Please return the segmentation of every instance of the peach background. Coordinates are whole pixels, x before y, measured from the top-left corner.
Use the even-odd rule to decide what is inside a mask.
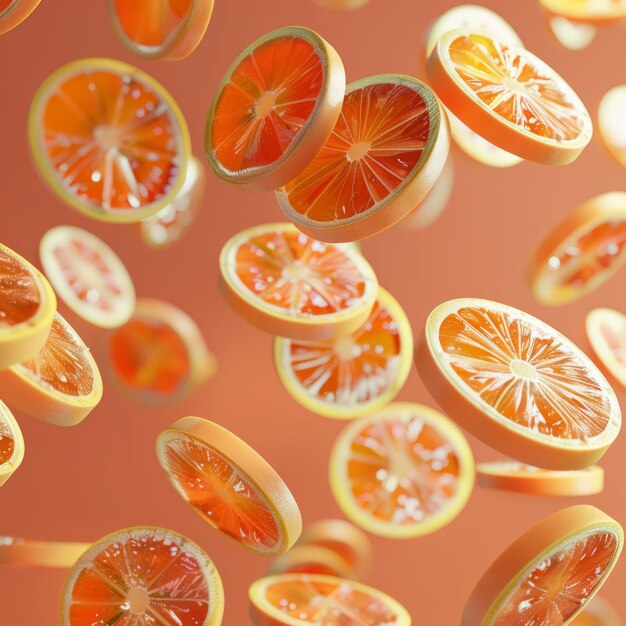
[[[24,464],[0,492],[0,533],[59,540],[92,540],[121,527],[143,524],[164,525],[192,537],[212,555],[223,577],[227,595],[226,626],[248,624],[246,588],[269,564],[213,534],[171,489],[157,463],[153,449],[157,432],[183,415],[194,414],[211,418],[232,429],[260,451],[283,475],[301,505],[305,521],[340,515],[327,485],[327,456],[341,424],[307,413],[284,392],[272,367],[272,338],[254,329],[227,309],[215,286],[220,245],[239,228],[282,218],[272,194],[246,195],[210,176],[203,213],[184,242],[169,251],[154,252],[141,245],[134,228],[90,222],[60,202],[41,183],[31,162],[26,136],[26,119],[31,97],[42,80],[60,65],[81,57],[108,56],[132,62],[150,72],[172,92],[188,118],[196,153],[201,156],[205,116],[217,82],[238,51],[265,32],[282,25],[299,24],[318,30],[342,55],[350,81],[375,73],[398,72],[422,76],[422,41],[428,25],[452,1],[375,0],[358,12],[334,12],[317,6],[312,0],[217,0],[213,18],[203,43],[191,58],[175,64],[148,62],[132,57],[117,39],[109,23],[104,0],[45,0],[25,24],[0,38],[0,73],[2,80],[0,199],[0,240],[37,263],[38,241],[47,228],[62,223],[81,225],[103,237],[119,252],[134,276],[139,295],[170,299],[196,318],[220,362],[217,376],[179,406],[150,408],[127,401],[107,382],[103,403],[81,426],[63,431],[18,414],[27,446]],[[592,306],[605,305],[625,309],[624,273],[581,303],[549,310],[534,303],[524,281],[525,266],[535,244],[558,219],[590,196],[622,187],[626,176],[595,139],[577,162],[562,169],[527,163],[505,171],[492,170],[455,153],[456,186],[446,213],[427,231],[411,231],[400,226],[363,244],[382,284],[401,300],[417,333],[432,307],[452,297],[477,296],[500,300],[540,316],[584,346],[583,317]],[[514,538],[542,516],[576,501],[568,499],[535,498],[476,489],[469,506],[453,524],[433,536],[411,541],[375,540],[376,571],[370,580],[408,606],[416,625],[449,626],[458,623],[465,599],[485,567]],[[483,1],[511,21],[528,47],[557,68],[578,91],[594,115],[601,95],[625,76],[614,74],[626,52],[623,29],[607,28],[587,52],[567,52],[552,41],[536,2]],[[7,626],[48,626],[56,623],[57,598],[64,572],[0,568],[0,623]],[[624,441],[619,440],[604,458],[608,486],[603,494],[587,500],[626,522]],[[88,326],[62,307],[106,371],[106,333]],[[626,617],[626,562],[620,563],[603,592]],[[399,398],[433,404],[414,371]],[[493,459],[494,453],[472,439],[477,459]]]

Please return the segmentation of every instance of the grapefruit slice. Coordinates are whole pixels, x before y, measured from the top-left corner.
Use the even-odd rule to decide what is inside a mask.
[[[600,103],[598,114],[598,124],[603,141],[609,152],[617,161],[621,166],[626,167],[626,124],[624,121],[626,118],[626,85],[620,85],[609,90],[603,97]]]
[[[571,623],[571,626],[621,626],[622,622],[620,621],[619,617],[611,605],[606,600],[596,595],[585,607],[583,611],[576,616]]]
[[[315,32],[301,27],[288,27],[273,31],[260,38],[241,53],[227,72],[212,103],[207,122],[205,140],[207,160],[219,177],[248,191],[265,191],[275,189],[293,178],[307,166],[320,150],[331,133],[340,113],[346,85],[344,68],[338,53]]]
[[[306,626],[326,624],[361,624],[369,626],[411,626],[411,618],[407,610],[394,599],[381,591],[357,582],[330,576],[303,574],[285,574],[259,579],[250,586],[249,595],[251,606],[251,619],[256,626]]]
[[[0,400],[0,487],[6,482],[22,462],[24,454],[24,443],[22,434],[18,424],[9,409]]]
[[[93,218],[109,222],[136,222],[155,214],[175,198],[183,185],[190,153],[190,139],[186,123],[179,107],[163,87],[147,74],[130,65],[110,59],[94,58],[75,61],[58,69],[47,78],[36,93],[29,114],[29,135],[31,148],[38,168],[51,188],[68,204]]]
[[[289,574],[310,574],[334,576],[349,579],[355,579],[356,575],[354,571],[346,561],[337,553],[329,548],[313,545],[296,545],[287,552],[274,560],[268,571],[268,575]]]
[[[564,17],[557,15],[548,16],[548,23],[550,30],[558,42],[567,49],[574,50],[581,50],[587,48],[594,40],[598,30],[595,25],[581,22],[576,22]]]
[[[89,350],[75,331],[57,312],[47,340],[38,355],[6,370],[0,371],[0,395],[8,404],[33,417],[52,424],[62,426],[72,426],[78,424],[95,408],[102,398],[103,388],[102,381],[98,367]]]
[[[388,74],[371,77],[349,84],[337,124],[325,145],[309,165],[277,192],[277,199],[284,213],[305,234],[323,241],[336,242],[356,241],[379,233],[407,216],[428,193],[442,172],[449,150],[449,133],[443,112],[436,97],[425,84],[411,77]]]
[[[532,259],[529,275],[532,290],[537,300],[544,305],[561,305],[580,299],[595,290],[611,278],[626,262],[626,192],[610,192],[592,198],[581,205],[553,229],[539,245]]]
[[[109,10],[113,24],[121,40],[130,51],[143,57],[151,59],[178,60],[189,56],[201,42],[209,23],[213,8],[214,0],[128,0],[108,0]]]
[[[595,354],[602,365],[622,386],[626,387],[626,317],[620,312],[605,308],[595,308],[587,314],[585,326],[587,337]]]
[[[569,20],[595,24],[604,24],[618,21],[626,18],[626,0],[540,0],[541,5],[550,13],[569,19]]]
[[[27,539],[10,536],[0,536],[0,565],[59,568],[66,569],[72,567],[76,561],[91,545],[90,543],[46,541]]]
[[[189,539],[170,530],[153,527],[137,527],[116,531],[93,544],[76,562],[66,578],[61,595],[60,617],[62,626],[91,626],[95,624],[181,626],[219,626],[222,620],[224,601],[222,582],[213,562],[203,550]]]
[[[606,580],[621,553],[623,542],[623,531],[619,524],[596,508],[588,505],[581,505],[562,510],[549,516],[531,528],[508,547],[487,570],[472,592],[464,610],[462,621],[463,626],[526,626],[530,624],[568,625],[571,619],[580,612]]]
[[[335,442],[330,459],[330,483],[335,500],[346,517],[363,529],[379,536],[391,538],[411,538],[433,533],[449,523],[460,513],[471,495],[474,478],[474,465],[470,447],[460,430],[442,414],[422,405],[411,403],[392,403],[376,414],[353,422],[345,428]]]
[[[25,20],[35,9],[41,0],[0,0],[0,35],[4,34],[17,26]]]
[[[621,426],[621,414],[615,393],[599,370],[577,346],[544,322],[512,307],[482,299],[464,298],[445,302],[432,311],[416,347],[416,365],[424,384],[442,408],[460,425],[488,445],[521,462],[548,469],[567,470],[584,468],[596,462],[615,439]]]
[[[495,36],[468,29],[457,29],[444,34],[438,41],[427,60],[427,71],[430,82],[445,106],[465,124],[488,141],[508,152],[529,160],[553,164],[565,164],[575,160],[589,142],[592,135],[592,122],[583,104],[573,90],[552,68],[521,46],[512,44]]]
[[[254,449],[223,427],[199,417],[185,417],[162,432],[157,439],[157,453],[159,461],[174,489],[211,527],[245,548],[264,555],[276,555],[287,551],[299,537],[302,527],[300,512],[292,494],[278,474]]]
[[[223,247],[220,256],[221,287],[226,299],[236,312],[259,328],[274,335],[301,340],[331,340],[352,333],[365,323],[373,308],[378,292],[378,284],[374,271],[355,246],[341,246],[323,243],[310,238],[288,223],[261,225],[244,230],[232,237]]]
[[[94,235],[82,229],[71,226],[58,226],[47,231],[40,242],[39,253],[44,270],[56,291],[67,306],[80,317],[90,323],[103,328],[114,328],[126,323],[131,316],[135,306],[135,289],[131,278],[124,264],[113,250],[103,241]]]
[[[346,419],[362,416],[383,407],[394,398],[403,386],[411,369],[413,338],[409,320],[398,302],[385,290],[380,288],[378,298],[367,321],[356,331],[333,341],[302,342],[276,337],[274,349],[274,362],[281,381],[292,397],[308,410],[327,417]]]

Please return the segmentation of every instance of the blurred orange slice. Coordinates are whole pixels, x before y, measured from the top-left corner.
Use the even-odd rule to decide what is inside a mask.
[[[585,326],[587,337],[595,354],[602,365],[622,386],[626,387],[626,316],[619,312],[608,308],[595,308],[587,314]]]
[[[336,551],[316,545],[296,545],[287,552],[274,560],[268,571],[268,575],[289,574],[303,574],[326,575],[349,579],[355,579],[356,575],[354,571],[346,561]]]
[[[357,9],[362,7],[366,5],[370,0],[314,0],[321,6],[334,9],[351,10]]]
[[[609,90],[603,97],[600,103],[598,111],[598,124],[601,136],[605,145],[610,153],[617,161],[622,166],[626,168],[626,85],[619,85]]]
[[[596,595],[585,607],[583,611],[577,615],[571,623],[571,626],[621,626],[622,622],[620,621],[619,617],[611,605],[606,600]]]
[[[572,50],[581,50],[589,46],[594,40],[598,30],[595,25],[582,22],[577,22],[558,15],[553,15],[548,17],[548,24],[551,31],[557,41],[566,48]]]
[[[540,0],[541,5],[550,13],[575,21],[598,24],[608,23],[618,21],[626,18],[626,0]]]
[[[22,462],[24,454],[24,442],[22,434],[18,424],[9,409],[0,400],[0,487],[6,482]]]
[[[88,543],[47,541],[35,540],[9,536],[0,536],[0,565],[59,568],[64,569],[71,568],[79,557],[92,545]]]
[[[38,5],[41,0],[0,0],[0,35],[4,34],[17,26],[25,20],[34,10]]]

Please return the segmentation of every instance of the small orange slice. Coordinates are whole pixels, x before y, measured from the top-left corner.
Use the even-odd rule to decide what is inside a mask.
[[[24,442],[22,434],[18,424],[9,409],[0,400],[0,487],[6,482],[22,462],[24,454]]]
[[[88,543],[33,540],[10,536],[0,536],[0,565],[59,568],[64,569],[71,568],[79,557],[92,545]]]
[[[243,51],[231,66],[218,89],[207,120],[205,142],[207,159],[218,176],[224,180],[250,191],[272,190],[292,179],[306,167],[320,150],[331,133],[340,113],[345,90],[345,74],[342,62],[336,51],[315,32],[301,27],[287,27],[268,33]]]
[[[589,142],[592,135],[592,122],[583,104],[569,85],[551,68],[524,48],[479,31],[457,29],[444,34],[438,41],[428,58],[427,71],[431,84],[445,106],[465,124],[488,141],[508,152],[529,160],[553,164],[565,164],[575,160]]]
[[[309,574],[334,576],[349,579],[355,579],[356,575],[354,571],[346,561],[337,553],[330,549],[315,545],[296,545],[287,552],[274,560],[268,571],[268,575],[289,574]]]
[[[449,133],[443,112],[436,97],[425,84],[411,77],[388,74],[371,77],[353,83],[348,87],[339,119],[331,136],[312,162],[277,192],[278,202],[289,219],[303,232],[322,241],[339,242],[356,241],[379,233],[407,216],[428,193],[442,172],[449,150]]]
[[[217,626],[221,624],[224,606],[224,593],[219,573],[206,553],[192,541],[170,530],[153,527],[139,527],[120,530],[108,535],[92,545],[76,562],[66,578],[61,595],[60,620],[61,626],[91,626],[95,624],[181,626]]]
[[[571,623],[571,626],[621,626],[622,622],[620,621],[619,617],[611,605],[606,600],[596,595],[585,607],[583,611],[576,616]]]
[[[596,25],[582,22],[577,22],[558,15],[548,15],[548,25],[556,40],[564,47],[571,50],[581,50],[587,48],[593,41],[597,35],[598,29]]]
[[[602,365],[622,386],[626,387],[626,316],[615,310],[604,308],[595,308],[587,314],[585,325],[587,337],[595,354]]]
[[[209,23],[213,9],[214,0],[108,0],[109,11],[114,26],[123,43],[131,52],[150,59],[175,60],[183,59],[191,54],[201,42]]]
[[[549,13],[563,17],[573,21],[578,21],[586,23],[600,24],[604,24],[626,19],[626,0],[540,0],[541,4]]]
[[[221,287],[226,299],[236,312],[259,328],[274,335],[307,341],[335,339],[355,331],[366,322],[373,308],[378,292],[378,284],[373,269],[354,246],[341,246],[319,242],[303,234],[289,223],[261,225],[244,230],[234,236],[223,246],[220,256]]]
[[[544,239],[538,247],[531,262],[529,277],[532,290],[537,300],[544,305],[562,305],[579,299],[592,292],[611,278],[626,262],[626,192],[611,192],[592,198],[581,205],[556,226]]]
[[[160,463],[175,490],[211,527],[245,548],[264,555],[276,555],[287,551],[299,537],[302,527],[300,511],[291,493],[281,478],[265,460],[251,447],[229,431],[214,423],[198,417],[185,417],[162,432],[157,439],[157,454]]]
[[[618,523],[593,506],[581,505],[562,510],[549,516],[531,528],[508,547],[487,570],[472,592],[464,610],[462,621],[463,626],[527,626],[531,624],[557,626],[568,624],[584,607],[606,580],[620,555],[623,545],[623,531]]]
[[[0,35],[4,34],[17,26],[25,20],[37,7],[41,0],[0,0]]]
[[[90,217],[109,222],[137,222],[158,212],[177,196],[184,183],[190,152],[190,141],[186,122],[177,104],[159,83],[142,71],[130,65],[110,59],[93,58],[75,61],[58,69],[47,78],[34,96],[29,115],[29,140],[36,163],[50,187],[67,203]]]
[[[598,111],[598,124],[601,136],[605,145],[610,153],[617,161],[621,165],[626,168],[626,124],[624,121],[626,118],[626,85],[619,85],[609,90],[603,97],[600,103]]]

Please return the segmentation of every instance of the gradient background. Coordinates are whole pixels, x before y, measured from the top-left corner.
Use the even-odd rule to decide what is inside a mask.
[[[187,116],[196,154],[201,155],[205,117],[217,83],[236,54],[265,31],[294,23],[316,29],[337,49],[344,61],[349,81],[385,71],[423,76],[423,40],[428,24],[455,1],[375,0],[357,12],[337,12],[319,7],[311,0],[217,0],[212,22],[199,49],[189,59],[176,63],[148,62],[132,56],[117,39],[109,22],[105,0],[45,0],[23,25],[0,38],[1,107],[0,240],[38,264],[38,242],[45,231],[56,224],[75,224],[93,231],[110,243],[128,265],[140,296],[159,297],[178,304],[197,320],[219,362],[219,374],[177,407],[142,407],[121,396],[107,378],[103,401],[84,423],[72,429],[59,429],[18,414],[27,447],[22,467],[0,491],[0,533],[43,539],[88,541],[123,527],[145,524],[166,526],[193,538],[213,557],[223,578],[227,597],[224,625],[247,625],[247,586],[267,569],[268,562],[241,549],[212,532],[174,493],[154,457],[156,433],[185,414],[200,415],[217,421],[243,437],[278,469],[299,501],[305,522],[339,514],[327,483],[327,454],[343,424],[308,413],[283,391],[273,367],[272,339],[230,312],[216,288],[218,254],[223,241],[242,227],[283,218],[271,193],[252,195],[237,191],[210,174],[204,210],[184,242],[165,252],[144,248],[134,227],[92,222],[61,203],[41,182],[31,162],[26,134],[27,111],[33,94],[44,78],[62,64],[81,57],[108,56],[129,61],[150,72],[170,90]],[[445,214],[427,230],[415,231],[399,226],[363,244],[382,284],[405,306],[416,335],[432,307],[445,300],[466,295],[491,298],[525,309],[547,321],[586,348],[583,327],[585,313],[595,305],[626,309],[625,270],[583,302],[551,310],[534,303],[523,277],[530,253],[546,231],[580,202],[596,194],[625,188],[626,174],[605,152],[597,136],[576,163],[562,168],[525,163],[508,170],[489,169],[455,152],[455,190]],[[467,509],[450,526],[429,537],[409,541],[375,540],[376,567],[370,582],[396,597],[411,611],[415,625],[446,626],[458,625],[465,599],[487,565],[512,540],[544,515],[582,500],[533,497],[476,489]],[[554,42],[536,2],[482,1],[512,22],[527,46],[566,76],[595,116],[602,93],[624,79],[625,31],[613,26],[601,32],[589,50],[570,53]],[[4,626],[51,626],[57,623],[57,598],[65,573],[61,571],[0,568],[0,623]],[[586,500],[626,522],[624,440],[618,440],[602,461],[608,482],[604,494]],[[60,309],[83,336],[106,373],[106,332],[85,324],[61,305]],[[623,559],[602,592],[626,618],[626,563]],[[414,370],[399,398],[433,405]],[[495,459],[496,453],[471,439],[477,460]]]

